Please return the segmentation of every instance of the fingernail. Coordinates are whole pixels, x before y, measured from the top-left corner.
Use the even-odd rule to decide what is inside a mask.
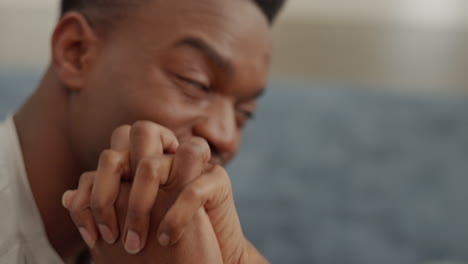
[[[158,242],[159,242],[161,246],[166,247],[168,246],[170,242],[170,238],[169,237],[166,233],[162,233],[159,237]]]
[[[128,253],[132,254],[136,254],[141,250],[140,245],[140,237],[135,231],[129,230],[127,233],[125,244],[125,248]]]
[[[92,238],[88,232],[85,228],[80,227],[79,230],[80,233],[83,239],[88,246],[88,247],[92,249],[95,245],[95,243],[96,241],[92,239]]]
[[[112,244],[115,243],[115,239],[111,231],[106,225],[100,224],[99,223],[98,227],[102,237],[108,244]]]
[[[62,203],[63,207],[67,209],[69,208],[67,199],[69,195],[72,192],[69,190],[65,192],[62,197]]]

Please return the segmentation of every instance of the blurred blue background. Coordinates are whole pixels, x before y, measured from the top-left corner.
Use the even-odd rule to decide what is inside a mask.
[[[247,131],[242,153],[231,169],[240,213],[247,235],[276,263],[365,264],[468,263],[468,191],[468,97],[444,97],[400,95],[357,89],[336,88],[319,85],[290,85],[275,83],[260,107],[258,119]]]
[[[236,201],[245,233],[274,264],[468,264],[468,77],[468,0],[290,0],[273,31],[275,50],[270,88],[261,102],[256,120],[247,127],[241,153],[228,169],[233,181]],[[57,0],[0,0],[0,119],[15,110],[36,87],[49,60],[49,39],[57,17]]]

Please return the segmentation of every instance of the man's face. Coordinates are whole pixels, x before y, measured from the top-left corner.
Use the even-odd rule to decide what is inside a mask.
[[[255,110],[258,97],[264,89],[271,50],[268,22],[259,9],[249,0],[226,1],[222,0],[171,0],[167,1],[153,1],[129,12],[129,17],[110,31],[102,40],[102,44],[84,88],[70,96],[70,124],[72,143],[83,166],[87,169],[95,167],[98,155],[103,149],[108,147],[111,133],[119,125],[132,123],[139,120],[149,120],[171,129],[181,142],[192,136],[204,137],[212,147],[213,162],[224,164],[233,158],[238,150],[243,128]]]

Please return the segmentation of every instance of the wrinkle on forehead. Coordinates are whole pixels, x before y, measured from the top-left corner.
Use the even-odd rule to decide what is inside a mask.
[[[243,54],[248,57],[261,55],[264,61],[268,64],[271,50],[270,28],[268,21],[259,8],[250,0],[155,0],[141,7],[133,16],[135,23],[130,22],[127,24],[133,24],[129,29],[134,34],[139,34],[133,38],[141,38],[159,45],[169,45],[181,38],[191,35],[201,36],[217,46],[227,56],[231,56]]]
[[[210,38],[222,47],[226,48],[225,52],[229,52],[229,50],[237,55],[244,54],[248,57],[254,58],[262,53],[265,60],[269,61],[271,47],[270,28],[267,20],[263,14],[253,2],[249,0],[226,1],[222,0],[203,0],[199,2],[198,12],[194,12],[189,6],[180,6],[180,13],[193,25],[198,25],[191,29]]]
[[[241,31],[245,31],[248,27],[251,29],[256,29],[266,37],[270,29],[268,21],[259,8],[250,0],[155,0],[145,5],[141,5],[140,11],[133,17],[148,24],[167,26],[176,27],[199,27],[200,29],[217,30],[221,32],[230,32],[237,34]]]

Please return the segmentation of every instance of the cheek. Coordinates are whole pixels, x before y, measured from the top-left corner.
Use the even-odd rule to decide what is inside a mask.
[[[140,120],[146,120],[154,122],[174,130],[180,130],[181,127],[186,126],[199,116],[201,111],[193,105],[187,103],[185,99],[180,93],[173,82],[163,70],[159,62],[155,60],[155,56],[148,56],[148,52],[144,52],[140,50],[129,52],[127,46],[112,45],[103,56],[97,78],[97,82],[102,82],[104,93],[98,96],[104,100],[109,100],[107,111],[119,116],[114,118],[118,118],[119,122],[130,124]]]
[[[150,69],[145,73],[141,79],[134,82],[139,84],[127,84],[121,97],[123,97],[123,103],[122,107],[127,113],[130,121],[145,120],[152,121],[168,128],[176,132],[188,130],[192,125],[203,114],[203,109],[195,104],[188,102],[186,96],[184,96],[168,76],[162,71],[154,69]]]

